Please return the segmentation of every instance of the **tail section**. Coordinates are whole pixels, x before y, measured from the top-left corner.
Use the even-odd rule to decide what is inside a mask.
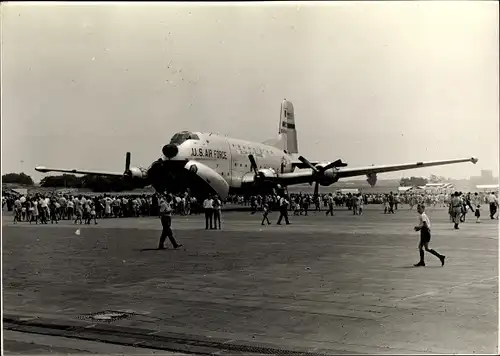
[[[290,154],[298,153],[297,131],[296,130],[293,104],[289,100],[284,99],[281,104],[279,124],[278,140],[270,140],[265,142],[265,143],[286,151]]]
[[[297,131],[295,125],[294,108],[292,103],[288,100],[284,99],[281,105],[280,121],[279,134],[285,136],[285,145],[287,152],[291,154],[298,153]]]

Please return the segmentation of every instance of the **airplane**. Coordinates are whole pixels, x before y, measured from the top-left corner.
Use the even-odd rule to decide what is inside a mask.
[[[474,157],[468,158],[352,168],[345,168],[349,165],[340,159],[328,162],[310,161],[298,154],[297,130],[295,124],[294,104],[284,98],[281,104],[279,123],[278,138],[260,143],[247,141],[211,133],[183,131],[174,134],[169,143],[162,147],[162,156],[146,169],[142,167],[131,167],[131,153],[126,152],[125,172],[111,172],[50,168],[39,166],[35,168],[39,173],[58,172],[89,175],[122,177],[133,181],[135,187],[144,187],[150,185],[158,192],[162,194],[166,191],[170,193],[184,192],[189,188],[191,195],[203,198],[210,194],[217,194],[223,201],[230,194],[252,194],[283,191],[287,186],[306,183],[311,184],[315,183],[314,194],[318,196],[319,186],[328,186],[344,178],[366,175],[368,183],[373,187],[376,183],[378,173],[391,172],[426,167],[469,162],[476,164],[478,159]]]

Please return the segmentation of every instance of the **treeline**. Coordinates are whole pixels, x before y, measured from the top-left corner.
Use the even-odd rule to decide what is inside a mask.
[[[32,178],[24,173],[10,173],[2,175],[2,183],[5,184],[5,183],[10,184],[20,184],[29,186],[33,186],[34,182]]]
[[[98,176],[92,175],[86,175],[79,177],[72,174],[62,174],[64,175],[51,176],[47,176],[42,179],[40,183],[40,187],[74,188],[85,188],[90,189],[95,192],[115,192],[131,190],[144,187],[144,185],[138,186],[138,182],[134,180],[126,179],[119,177]]]
[[[73,174],[62,174],[64,175],[50,176],[46,176],[41,180],[40,185],[42,187],[59,188],[85,188],[90,189],[95,192],[115,192],[132,190],[138,188],[143,188],[144,184],[136,180],[124,179],[121,177],[111,177],[88,175],[81,176],[79,177]],[[33,186],[34,182],[31,177],[23,173],[10,173],[2,176],[2,183],[20,184],[21,185]]]

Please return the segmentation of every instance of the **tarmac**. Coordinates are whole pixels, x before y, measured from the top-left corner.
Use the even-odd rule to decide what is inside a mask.
[[[431,247],[447,256],[444,268],[434,256],[426,254],[426,267],[417,268],[419,235],[412,229],[418,222],[417,212],[401,205],[394,215],[384,215],[379,205],[369,205],[362,216],[355,216],[344,207],[332,217],[311,211],[309,216],[290,216],[291,225],[276,226],[277,212],[270,214],[271,225],[261,226],[261,215],[242,212],[224,212],[222,230],[205,230],[203,216],[174,216],[173,227],[177,240],[184,245],[181,249],[155,250],[161,228],[158,218],[132,218],[100,220],[97,225],[76,225],[67,221],[46,225],[12,224],[12,216],[3,216],[3,321],[5,354],[80,353],[151,354],[171,352],[206,355],[247,354],[404,354],[498,353],[498,221],[484,216],[478,225],[471,213],[459,230],[454,230],[445,208],[427,208],[433,225]]]

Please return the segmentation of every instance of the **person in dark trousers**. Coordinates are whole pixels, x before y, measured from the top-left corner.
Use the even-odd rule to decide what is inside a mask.
[[[304,215],[307,216],[308,216],[308,211],[310,202],[309,200],[309,196],[307,195],[303,197],[302,200],[301,205],[302,203],[302,210],[304,211]]]
[[[173,208],[172,207],[172,198],[169,194],[165,199],[161,201],[159,208],[160,212],[160,216],[163,229],[160,238],[158,248],[159,250],[165,249],[164,244],[167,236],[175,249],[176,249],[182,246],[182,244],[178,244],[175,239],[171,227],[171,220]]]
[[[221,229],[221,212],[222,202],[216,194],[213,199],[213,215],[214,229]]]
[[[213,224],[213,210],[214,212],[213,200],[211,194],[209,194],[207,198],[204,200],[203,205],[204,210],[205,214],[206,230],[210,229],[214,229]]]
[[[495,219],[495,214],[497,213],[498,201],[498,200],[494,192],[491,192],[489,196],[488,194],[487,200],[489,204],[490,214],[490,219]]]
[[[459,192],[455,192],[452,198],[450,203],[451,207],[454,225],[454,229],[459,229],[460,219],[460,217],[462,213],[462,199],[461,201]]]
[[[389,208],[388,213],[392,213],[393,214],[395,213],[394,210],[395,199],[393,194],[392,191],[391,191],[388,198]]]
[[[315,194],[313,199],[315,204],[315,211],[321,211],[320,203],[321,205],[320,196]]]
[[[289,203],[287,195],[285,195],[280,199],[279,204],[280,214],[279,218],[277,222],[277,225],[281,225],[281,222],[283,218],[284,218],[287,225],[290,224],[288,217],[288,209]]]
[[[268,218],[269,211],[269,207],[267,203],[266,202],[263,206],[263,218],[261,224],[261,225],[265,225],[264,223],[266,220],[268,225],[271,224]]]
[[[330,214],[332,216],[336,215],[334,213],[334,199],[332,193],[329,193],[327,197],[326,203],[327,201],[327,207],[326,216],[328,216]]]
[[[429,248],[429,243],[431,239],[431,225],[429,217],[425,214],[425,207],[422,203],[417,206],[417,211],[419,214],[419,225],[414,227],[415,231],[420,231],[420,242],[418,247],[420,256],[420,261],[413,266],[418,267],[425,266],[424,255],[424,250],[432,254],[437,257],[440,261],[442,266],[444,266],[445,260],[445,256],[440,254],[434,250]]]

